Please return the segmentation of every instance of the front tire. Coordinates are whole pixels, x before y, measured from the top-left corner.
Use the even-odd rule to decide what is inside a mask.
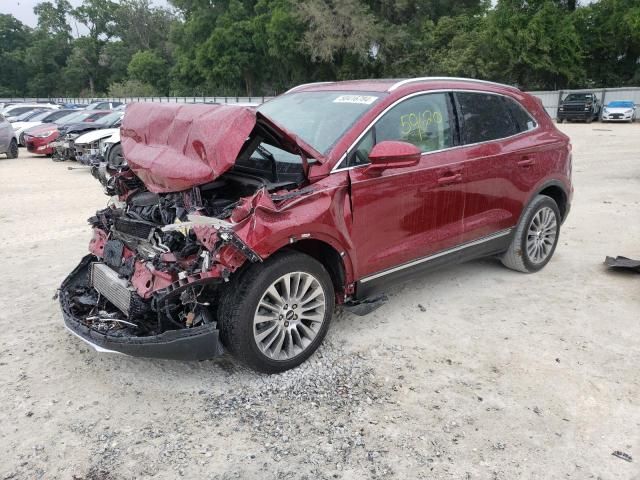
[[[508,250],[501,259],[502,263],[508,268],[525,273],[531,273],[539,271],[549,262],[555,251],[559,238],[561,218],[559,208],[553,199],[544,195],[537,195],[528,206],[522,216]]]
[[[221,325],[221,340],[228,350],[237,358],[255,370],[267,373],[277,373],[296,367],[306,360],[320,345],[329,327],[335,305],[334,290],[331,279],[323,265],[311,257],[295,251],[284,251],[274,255],[263,263],[252,264],[227,285],[218,308],[218,318]]]
[[[19,154],[19,150],[17,142],[15,138],[13,138],[10,143],[9,148],[6,154],[8,159],[14,159],[18,158]]]
[[[126,164],[123,154],[121,144],[113,145],[109,151],[107,163],[112,167],[120,167]]]

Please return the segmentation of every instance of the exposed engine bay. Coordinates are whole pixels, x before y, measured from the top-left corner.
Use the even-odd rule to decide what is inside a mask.
[[[88,220],[94,231],[89,247],[90,252],[62,284],[59,293],[66,324],[76,334],[105,349],[108,342],[121,342],[116,351],[145,356],[170,357],[161,345],[184,340],[176,333],[189,331],[202,336],[200,351],[187,341],[180,358],[205,358],[221,353],[216,315],[217,299],[229,276],[247,262],[261,262],[262,258],[236,234],[235,227],[248,221],[256,202],[263,201],[273,205],[306,193],[304,163],[277,163],[272,153],[274,140],[257,126],[243,144],[235,165],[212,181],[175,192],[152,192],[128,164],[115,168],[103,162],[92,167],[93,175],[100,180],[111,199],[108,205]],[[139,352],[135,350],[147,340],[158,348]]]

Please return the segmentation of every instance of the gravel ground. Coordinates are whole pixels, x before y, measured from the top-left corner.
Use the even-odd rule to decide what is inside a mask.
[[[553,261],[539,274],[525,275],[509,271],[493,260],[478,261],[426,275],[423,280],[389,291],[390,302],[366,318],[338,311],[324,345],[303,367],[277,376],[263,376],[239,367],[230,357],[195,363],[150,360],[96,353],[64,329],[58,306],[52,299],[55,289],[85,252],[90,234],[85,219],[106,202],[97,182],[85,171],[22,153],[18,160],[0,160],[0,272],[5,284],[0,301],[0,479],[84,479],[88,480],[197,478],[208,479],[348,479],[380,478],[441,479],[640,479],[640,348],[640,276],[605,271],[602,262],[606,254],[640,257],[640,124],[630,125],[561,125],[573,139],[576,198]],[[633,456],[631,463],[611,455],[616,449]]]

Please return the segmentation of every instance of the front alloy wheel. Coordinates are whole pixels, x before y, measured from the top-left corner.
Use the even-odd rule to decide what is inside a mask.
[[[312,345],[314,340],[320,331],[325,318],[326,308],[325,294],[319,281],[312,274],[304,272],[293,272],[284,275],[271,284],[267,289],[260,300],[254,316],[253,334],[255,343],[265,355],[274,360],[290,360],[301,354]]]
[[[243,271],[238,271],[220,294],[217,317],[220,323],[221,339],[226,348],[236,357],[256,370],[268,373],[277,373],[293,368],[306,360],[320,345],[329,327],[335,303],[334,287],[331,278],[323,265],[312,257],[293,250],[285,250],[275,254],[264,262],[250,265]]]

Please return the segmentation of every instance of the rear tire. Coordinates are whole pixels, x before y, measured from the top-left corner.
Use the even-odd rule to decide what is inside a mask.
[[[267,373],[277,373],[296,367],[306,360],[320,345],[329,327],[335,305],[334,288],[330,277],[323,265],[311,257],[295,251],[283,251],[272,256],[263,263],[252,264],[227,284],[221,295],[217,318],[221,325],[221,340],[228,350],[239,360],[256,370]]]
[[[6,154],[8,159],[13,159],[18,158],[19,154],[19,150],[17,142],[15,138],[13,138],[10,143],[9,148]]]
[[[559,239],[561,216],[556,202],[550,197],[543,195],[537,195],[525,210],[516,228],[516,232],[508,249],[501,259],[503,265],[511,269],[525,273],[531,273],[539,271],[549,262],[553,255]]]

